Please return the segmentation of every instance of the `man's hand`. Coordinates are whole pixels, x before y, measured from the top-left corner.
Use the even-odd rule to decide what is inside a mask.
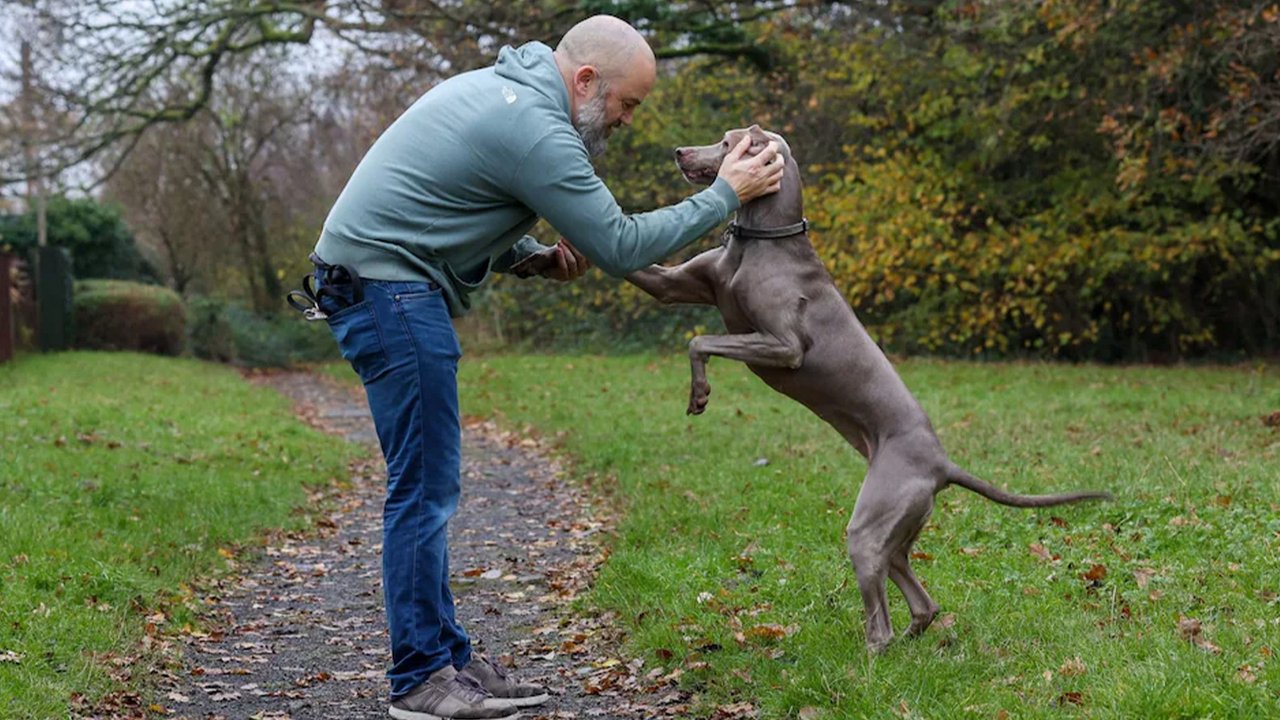
[[[556,245],[531,255],[512,267],[510,271],[518,277],[524,278],[536,275],[560,281],[570,281],[582,276],[590,267],[590,262],[566,240],[562,238]]]
[[[550,250],[555,253],[555,263],[539,273],[544,277],[563,282],[574,280],[583,275],[590,267],[590,262],[565,239],[562,239]]]
[[[779,191],[784,170],[782,158],[778,153],[778,145],[776,141],[770,141],[761,152],[754,156],[746,156],[752,140],[748,134],[725,157],[718,174],[728,182],[734,190],[742,204],[763,195]]]

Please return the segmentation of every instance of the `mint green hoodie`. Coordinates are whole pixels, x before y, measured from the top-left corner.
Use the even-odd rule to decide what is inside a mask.
[[[469,310],[468,293],[482,284],[491,272],[501,272],[543,246],[524,234],[542,216],[599,268],[616,278],[660,260],[713,229],[739,207],[737,196],[724,179],[675,205],[640,214],[625,214],[593,169],[581,139],[571,122],[569,96],[549,46],[534,41],[517,48],[503,47],[494,66],[458,75],[436,86],[420,98],[380,136],[362,160],[332,208],[315,251],[327,263],[348,265],[364,278],[386,280],[433,280],[442,286],[454,317]]]

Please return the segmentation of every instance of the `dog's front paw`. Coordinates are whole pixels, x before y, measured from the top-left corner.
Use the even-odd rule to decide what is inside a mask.
[[[687,410],[687,414],[692,415],[700,415],[705,411],[711,390],[709,384],[705,383],[695,384],[691,387],[690,402]]]

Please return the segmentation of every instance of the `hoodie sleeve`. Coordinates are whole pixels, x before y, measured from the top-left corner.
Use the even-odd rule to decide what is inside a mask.
[[[619,277],[663,259],[703,235],[722,222],[739,207],[738,197],[726,180],[717,178],[712,186],[676,204],[646,213],[625,214],[601,179],[596,175],[579,137],[567,130],[550,132],[536,142],[516,167],[511,188],[513,196],[546,220],[598,267],[611,276]]]

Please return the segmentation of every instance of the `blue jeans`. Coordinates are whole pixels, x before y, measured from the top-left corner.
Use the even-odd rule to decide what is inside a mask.
[[[460,429],[456,376],[461,351],[442,292],[432,283],[364,281],[362,301],[342,309],[332,298],[322,298],[322,308],[329,313],[328,323],[342,353],[362,379],[388,471],[388,485],[383,514],[383,587],[393,664],[388,673],[393,698],[404,695],[446,664],[461,668],[471,659],[470,640],[457,622],[449,581],[447,524],[457,508],[460,492]],[[331,286],[348,300],[353,300],[350,287]],[[317,272],[317,286],[325,279]]]

